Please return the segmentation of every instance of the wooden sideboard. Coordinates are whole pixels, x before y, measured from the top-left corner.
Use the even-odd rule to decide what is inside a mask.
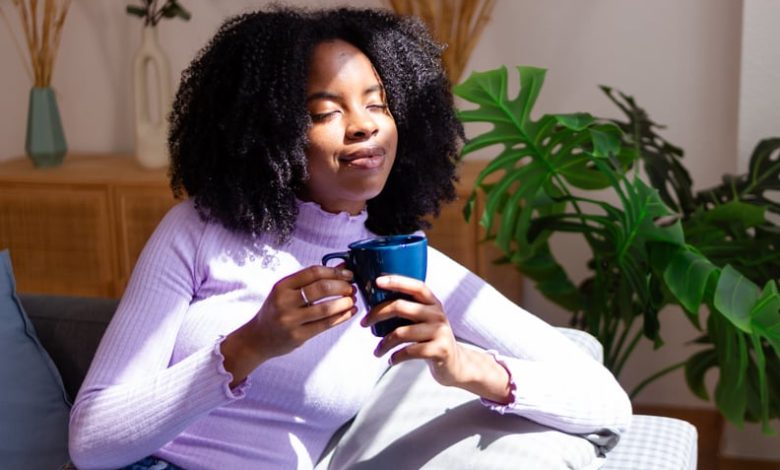
[[[17,281],[18,291],[23,292],[118,297],[123,291],[135,261],[151,232],[168,209],[176,202],[167,186],[165,170],[144,170],[127,156],[111,155],[68,155],[62,166],[56,168],[36,169],[27,158],[0,163],[0,249],[9,249]]]
[[[60,167],[48,169],[35,169],[27,158],[20,158],[0,163],[0,249],[10,249],[19,292],[114,297],[121,297],[136,259],[148,238],[167,210],[176,203],[169,188],[165,169],[149,170],[141,168],[131,157],[123,155],[68,155]],[[461,170],[461,182],[458,189],[459,199],[445,208],[428,234],[430,243],[489,281],[506,295],[519,303],[521,292],[521,277],[512,267],[492,265],[498,254],[492,244],[480,243],[481,230],[473,219],[469,224],[462,219],[461,210],[476,177],[484,162],[465,162]]]

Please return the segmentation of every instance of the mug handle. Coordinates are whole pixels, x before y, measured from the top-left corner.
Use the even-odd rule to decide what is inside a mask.
[[[329,261],[333,259],[341,259],[349,265],[349,256],[350,252],[346,251],[344,252],[338,252],[327,254],[323,257],[321,261],[322,265],[326,266]]]

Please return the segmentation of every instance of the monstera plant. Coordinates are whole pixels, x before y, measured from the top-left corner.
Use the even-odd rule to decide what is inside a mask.
[[[604,92],[626,113],[627,121],[597,118],[587,113],[547,114],[533,120],[531,113],[544,81],[545,70],[519,66],[520,90],[515,98],[507,96],[507,68],[473,74],[454,89],[455,94],[477,106],[459,112],[461,121],[492,124],[490,130],[470,138],[462,152],[464,156],[481,149],[495,149],[495,155],[476,180],[474,191],[463,213],[471,218],[477,192],[483,192],[485,203],[479,219],[489,237],[504,253],[503,261],[512,263],[533,281],[544,296],[572,312],[572,323],[596,336],[604,346],[606,366],[618,377],[636,346],[644,338],[661,348],[659,312],[667,305],[678,305],[701,334],[691,340],[702,345],[689,357],[650,376],[632,392],[632,397],[652,380],[684,366],[690,390],[708,400],[704,373],[714,367],[720,372],[715,391],[715,405],[731,422],[762,421],[764,432],[771,433],[770,420],[780,417],[780,297],[776,280],[780,277],[780,232],[766,212],[780,213],[780,206],[769,198],[770,191],[780,190],[780,139],[763,140],[754,152],[747,175],[725,179],[720,187],[694,193],[690,176],[681,163],[682,151],[656,134],[658,127],[630,97],[605,87]],[[589,276],[576,286],[557,259],[549,241],[556,232],[580,234],[590,247]]]

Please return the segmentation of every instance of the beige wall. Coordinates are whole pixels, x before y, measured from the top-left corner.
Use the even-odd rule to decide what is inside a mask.
[[[777,88],[780,83],[780,30],[777,26],[777,21],[780,16],[780,2],[773,0],[745,0],[742,21],[742,33],[740,79],[738,140],[738,171],[746,172],[752,151],[758,141],[765,138],[780,136],[780,93]],[[762,436],[759,425],[748,425],[743,431],[731,425],[725,430],[723,451],[728,455],[736,454],[740,455],[771,456],[776,460],[780,459],[780,450],[777,445],[778,440],[777,436],[771,437]],[[774,200],[780,200],[780,192],[775,191]],[[777,431],[780,425],[774,424]],[[780,221],[780,217],[776,217],[775,221]]]
[[[686,150],[686,163],[699,189],[718,182],[721,174],[737,170],[737,146],[742,0],[499,0],[492,20],[476,50],[467,71],[525,64],[548,68],[547,81],[539,101],[537,113],[587,111],[599,115],[618,116],[616,109],[597,88],[598,84],[612,85],[636,97],[655,120],[668,126],[663,135]],[[69,147],[76,151],[132,152],[131,71],[132,55],[139,42],[140,22],[123,14],[124,2],[75,1],[66,25],[54,79]],[[23,154],[27,98],[30,83],[4,27],[0,30],[0,80],[0,160]],[[217,28],[224,17],[265,1],[186,1],[193,14],[191,22],[169,21],[159,27],[161,42],[171,58],[173,75],[177,76]],[[622,380],[628,389],[647,375],[691,352],[684,344],[696,334],[678,311],[663,312],[663,333],[668,345],[657,353],[641,347]],[[650,386],[639,398],[639,402],[693,406],[709,406],[689,393],[679,373]],[[568,317],[527,287],[525,306],[553,323],[564,324]],[[572,240],[555,240],[573,265],[582,264],[583,247]],[[739,444],[728,446],[731,454],[768,455],[769,450],[751,449]],[[381,5],[378,0],[344,2],[355,5]],[[332,2],[298,1],[297,4],[327,4]]]

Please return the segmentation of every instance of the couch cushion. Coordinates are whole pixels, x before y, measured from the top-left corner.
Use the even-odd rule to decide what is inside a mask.
[[[608,455],[602,470],[643,470],[647,469],[662,470],[697,470],[697,429],[688,422],[672,418],[654,416],[634,415],[628,432],[623,435],[619,443]]]
[[[39,340],[51,357],[60,373],[69,398],[73,401],[87,372],[97,348],[118,304],[118,300],[114,299],[44,295],[21,295],[20,300],[38,335]]]
[[[14,469],[56,469],[68,460],[67,439],[69,409],[64,389],[56,368],[38,340],[33,326],[23,310],[15,292],[15,285],[8,250],[3,250],[0,254],[0,424],[0,467]]]
[[[434,469],[449,468],[498,469],[591,469],[600,467],[604,460],[598,457],[594,445],[583,438],[557,431],[513,415],[501,415],[486,408],[475,395],[458,388],[441,386],[432,377],[423,361],[408,361],[391,368],[382,379],[347,431],[339,440],[332,452],[317,465],[317,469]]]

